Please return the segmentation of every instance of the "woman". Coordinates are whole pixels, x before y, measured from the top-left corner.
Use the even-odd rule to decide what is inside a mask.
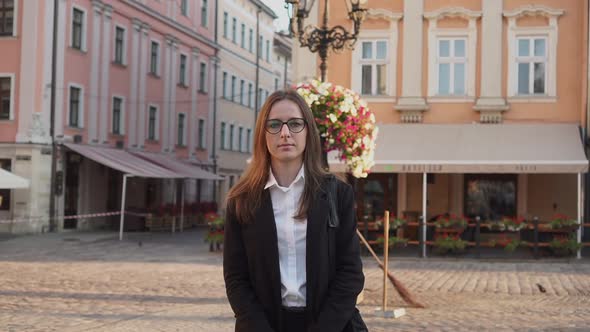
[[[338,332],[351,330],[350,319],[359,312],[355,309],[356,299],[364,284],[354,210],[354,200],[352,188],[325,172],[321,166],[321,143],[311,110],[296,91],[276,91],[267,100],[263,106],[256,124],[253,155],[249,168],[228,194],[227,202],[224,251],[224,274],[227,295],[236,318],[235,330],[242,332],[303,332],[307,331]],[[339,227],[330,229],[328,222],[330,208],[328,190],[331,181],[337,181],[333,202],[338,208]]]

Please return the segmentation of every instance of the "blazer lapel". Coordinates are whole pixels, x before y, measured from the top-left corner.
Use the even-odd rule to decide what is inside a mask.
[[[263,198],[261,207],[258,209],[255,222],[258,226],[257,231],[260,237],[260,245],[262,250],[260,252],[264,258],[263,264],[269,267],[272,292],[273,292],[273,297],[277,302],[275,307],[280,307],[281,303],[281,286],[279,260],[277,232],[272,203],[269,190],[268,189],[263,191]]]
[[[310,314],[316,310],[315,306],[318,305],[317,296],[318,282],[319,278],[318,274],[321,269],[319,265],[323,263],[319,259],[321,256],[320,251],[322,247],[321,244],[326,241],[325,236],[327,224],[328,212],[328,201],[326,192],[320,190],[316,193],[308,212],[307,221],[306,250],[306,269],[307,285],[306,289],[307,305],[311,307]],[[325,186],[322,183],[322,188]]]

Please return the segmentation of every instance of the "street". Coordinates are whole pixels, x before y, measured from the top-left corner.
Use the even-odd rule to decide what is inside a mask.
[[[0,239],[0,331],[233,331],[233,314],[226,299],[222,273],[222,253],[209,253],[202,230],[192,230],[182,233],[166,233],[154,234],[130,233],[119,243],[116,233],[56,233]],[[478,330],[501,331],[555,331],[588,331],[590,324],[590,264],[588,260],[493,261],[432,258],[396,258],[391,260],[390,269],[419,300],[428,305],[427,309],[406,308],[407,314],[399,319],[376,318],[374,311],[381,302],[382,273],[370,257],[364,257],[366,281],[364,301],[358,306],[371,331],[469,331]],[[398,308],[404,305],[390,284],[390,307]]]

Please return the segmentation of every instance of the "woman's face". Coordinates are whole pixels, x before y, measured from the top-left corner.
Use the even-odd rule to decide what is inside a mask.
[[[286,99],[277,102],[272,106],[265,124],[266,144],[272,160],[282,162],[302,162],[306,145],[307,125],[303,119],[303,115],[297,104],[292,101]]]

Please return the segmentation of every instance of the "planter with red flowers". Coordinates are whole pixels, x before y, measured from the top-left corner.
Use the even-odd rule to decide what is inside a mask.
[[[205,241],[209,243],[209,247],[211,252],[218,250],[220,250],[224,240],[224,219],[218,214],[214,212],[210,212],[205,215],[205,219],[209,227],[209,230],[205,237]]]

